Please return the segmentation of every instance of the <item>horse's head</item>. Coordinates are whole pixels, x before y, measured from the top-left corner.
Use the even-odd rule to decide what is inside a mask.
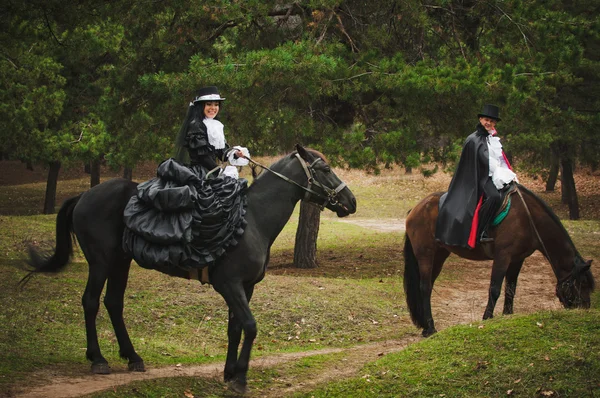
[[[333,171],[323,158],[318,153],[307,150],[298,144],[296,147],[298,155],[304,162],[303,167],[307,175],[309,186],[305,199],[311,201],[336,213],[340,217],[344,217],[356,212],[356,198],[347,186],[339,178]]]
[[[575,256],[574,266],[569,276],[565,280],[557,282],[556,289],[556,293],[560,301],[565,308],[590,308],[590,296],[594,289],[595,285],[594,279],[590,269],[592,260],[585,261],[578,256]]]

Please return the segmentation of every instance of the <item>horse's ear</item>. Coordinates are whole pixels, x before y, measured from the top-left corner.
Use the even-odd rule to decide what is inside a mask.
[[[310,162],[308,153],[304,147],[299,144],[296,144],[296,149],[298,153],[305,161]]]
[[[583,274],[590,270],[591,266],[592,260],[588,260],[578,267],[577,272],[579,274]]]

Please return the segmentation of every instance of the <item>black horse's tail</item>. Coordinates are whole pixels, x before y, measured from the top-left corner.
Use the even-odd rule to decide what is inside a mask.
[[[427,327],[424,317],[423,310],[423,303],[420,285],[421,280],[419,271],[417,258],[414,254],[411,242],[407,234],[405,234],[404,251],[403,250],[405,264],[404,275],[404,288],[407,304],[413,323],[418,327],[423,329]]]
[[[54,253],[42,253],[32,246],[29,247],[29,257],[27,264],[32,268],[28,274],[22,278],[19,284],[24,286],[35,273],[55,273],[59,272],[70,262],[73,252],[73,240],[72,236],[73,232],[73,210],[82,195],[80,195],[66,200],[61,207],[57,215],[56,226],[56,245]]]

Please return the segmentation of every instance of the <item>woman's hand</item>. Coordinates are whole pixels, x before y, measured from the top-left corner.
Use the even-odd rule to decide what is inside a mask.
[[[236,150],[234,153],[234,158],[236,159],[240,158],[244,158],[245,157],[244,153],[240,150]]]

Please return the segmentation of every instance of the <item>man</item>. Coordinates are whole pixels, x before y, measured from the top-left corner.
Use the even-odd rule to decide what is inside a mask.
[[[500,120],[498,107],[487,103],[479,115],[479,122],[474,133],[468,136],[465,142],[458,165],[449,187],[447,196],[439,211],[436,227],[436,239],[444,244],[469,248],[474,248],[477,242],[489,242],[494,240],[487,236],[488,229],[501,204],[502,199],[499,190],[517,178],[502,149],[495,127]]]

